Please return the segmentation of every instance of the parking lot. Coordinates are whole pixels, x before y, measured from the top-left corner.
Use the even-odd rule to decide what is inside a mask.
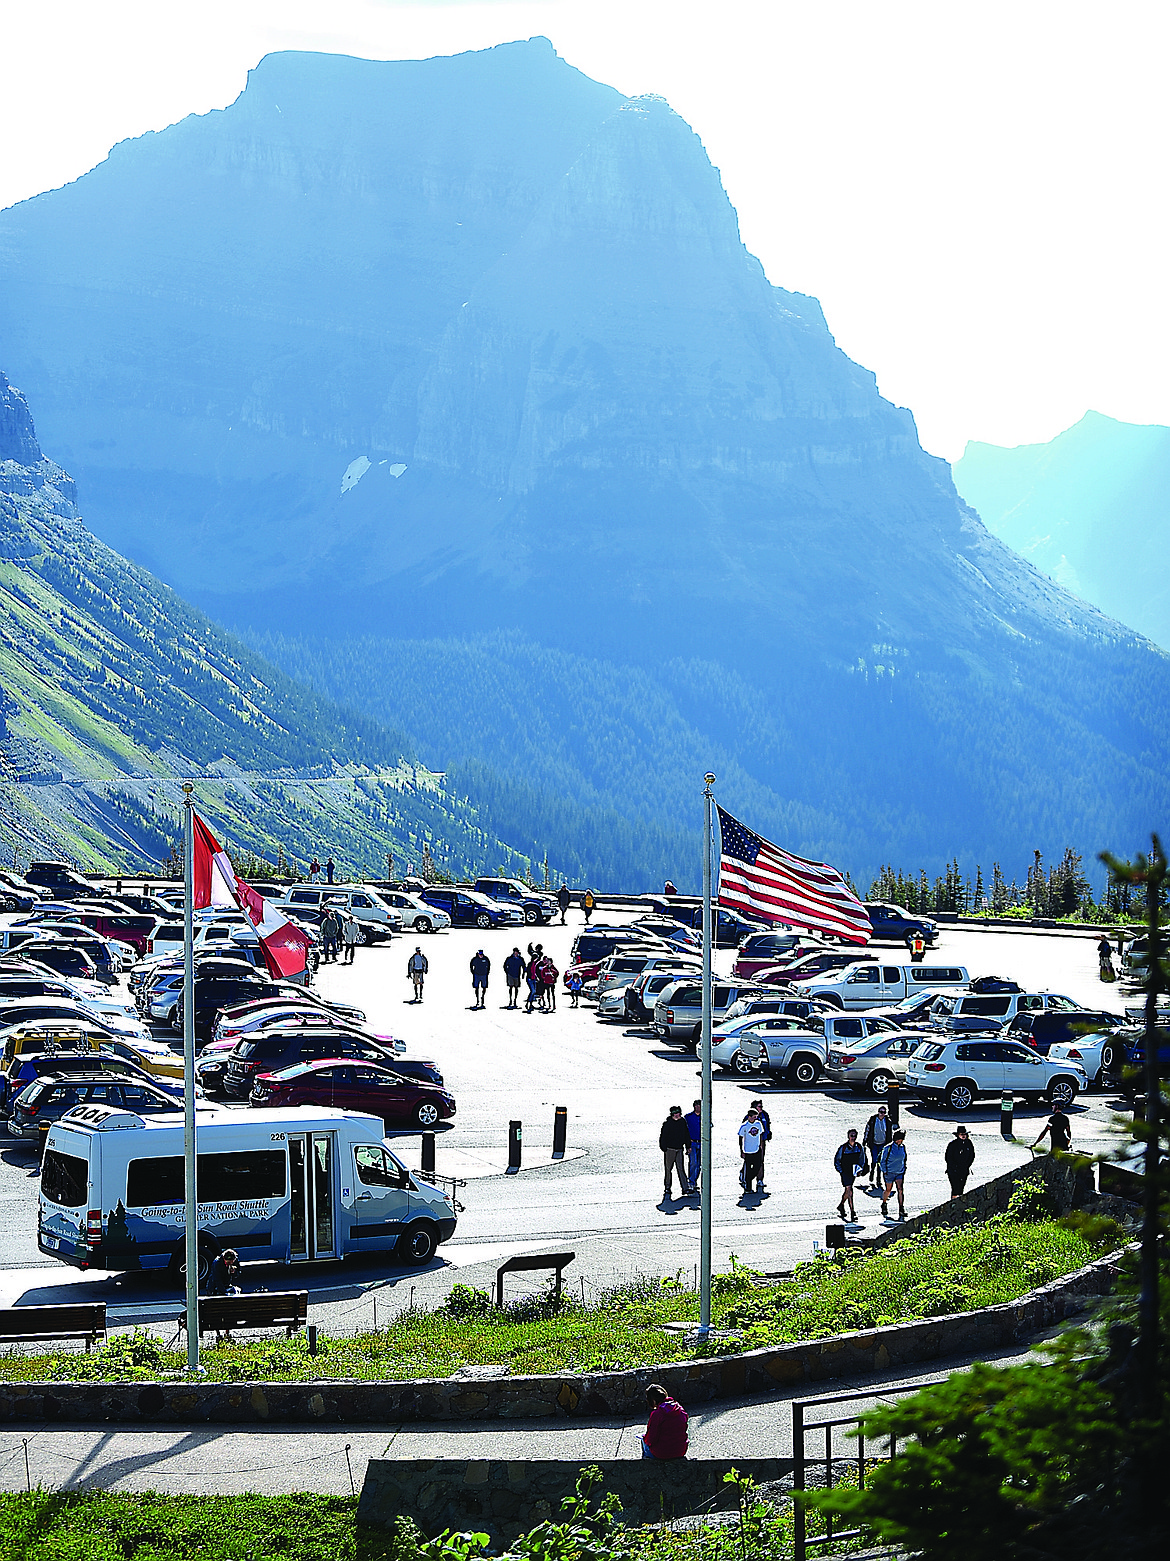
[[[334,1330],[361,1328],[414,1299],[435,1301],[456,1281],[487,1286],[503,1258],[523,1252],[574,1251],[566,1281],[586,1290],[640,1273],[695,1275],[699,1253],[699,1199],[663,1203],[658,1130],[671,1104],[688,1110],[699,1089],[695,1057],[656,1041],[649,1031],[598,1022],[588,1001],[574,1012],[561,988],[556,1013],[508,1011],[501,963],[517,938],[505,931],[456,930],[357,950],[355,964],[323,966],[316,980],[321,993],[363,1006],[371,1029],[405,1040],[408,1056],[435,1059],[458,1101],[457,1117],[437,1133],[437,1170],[466,1181],[458,1195],[465,1206],[454,1239],[421,1271],[371,1257],[297,1273],[295,1283],[311,1288],[314,1319]],[[801,1090],[776,1081],[716,1075],[714,1090],[714,1257],[717,1268],[737,1258],[765,1270],[782,1269],[811,1254],[840,1196],[831,1158],[849,1126],[862,1127],[874,1103],[824,1084]],[[0,1305],[105,1298],[112,1325],[151,1322],[163,1328],[179,1309],[178,1298],[154,1275],[85,1275],[41,1256],[36,1247],[37,1164],[29,1151],[0,1140]],[[932,957],[966,965],[972,976],[993,973],[1066,994],[1087,1007],[1121,1010],[1124,994],[1098,982],[1095,939],[1090,935],[943,929]],[[958,1118],[947,1111],[903,1099],[901,1114],[909,1152],[908,1213],[947,1197],[942,1152]],[[976,1143],[975,1183],[1024,1163],[1047,1110],[1017,1108],[1015,1143],[1001,1140],[998,1102],[985,1102],[963,1116]],[[773,1123],[764,1195],[745,1199],[738,1185],[737,1130],[750,1098],[762,1095]],[[1071,1112],[1075,1147],[1097,1153],[1109,1147],[1121,1099],[1097,1092],[1080,1098]],[[562,972],[583,915],[574,909],[565,928],[524,929],[520,947],[539,939]],[[493,962],[486,1009],[473,1011],[469,961],[481,946]],[[406,963],[417,942],[431,962],[422,1004],[412,1003]],[[293,1281],[288,1269],[249,1264],[246,1284],[285,1289]],[[523,1121],[523,1169],[507,1176],[507,1127],[511,1119]],[[550,1164],[554,1108],[568,1108],[568,1155]],[[872,1234],[881,1220],[877,1201],[858,1197],[860,1223]],[[408,1164],[418,1164],[418,1135],[402,1134],[396,1146]],[[735,951],[720,950],[716,970],[729,971]],[[608,923],[632,918],[607,912],[594,918]],[[519,1275],[513,1283],[539,1285],[541,1277]]]

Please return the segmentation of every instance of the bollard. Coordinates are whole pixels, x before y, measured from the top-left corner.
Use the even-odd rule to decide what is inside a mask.
[[[825,1243],[826,1250],[834,1250],[843,1248],[846,1244],[845,1228],[843,1224],[826,1224]]]
[[[1001,1098],[1001,1136],[1009,1139],[1014,1136],[1013,1122],[1014,1106],[1014,1095],[1009,1091],[1005,1091]]]
[[[516,1119],[509,1122],[508,1141],[509,1160],[508,1165],[508,1173],[513,1174],[519,1170],[521,1166],[522,1123]]]
[[[899,1111],[900,1103],[900,1088],[899,1083],[895,1078],[889,1082],[886,1099],[890,1121],[895,1128],[900,1125]]]
[[[313,1324],[307,1324],[307,1330],[308,1350],[310,1356],[315,1357],[317,1354],[317,1336],[318,1334],[317,1325]]]
[[[420,1168],[423,1173],[433,1174],[435,1170],[435,1134],[431,1132],[423,1132],[421,1142],[421,1159]]]
[[[562,1106],[555,1107],[554,1118],[552,1157],[556,1159],[563,1158],[566,1151],[567,1127],[567,1108]]]

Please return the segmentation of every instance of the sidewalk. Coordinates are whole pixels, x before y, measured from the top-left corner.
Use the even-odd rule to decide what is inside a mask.
[[[629,1420],[457,1424],[449,1422],[404,1427],[313,1429],[259,1426],[249,1430],[196,1427],[107,1428],[54,1426],[0,1431],[0,1491],[26,1488],[25,1453],[31,1486],[218,1495],[251,1492],[271,1495],[301,1491],[345,1495],[361,1488],[369,1459],[400,1458],[638,1459],[645,1417]],[[935,1364],[876,1385],[871,1378],[802,1385],[801,1390],[696,1408],[690,1419],[691,1453],[705,1457],[782,1457],[791,1454],[792,1400],[872,1388],[875,1402],[889,1388],[905,1383],[929,1382],[972,1364],[971,1358]],[[1029,1347],[988,1358],[988,1364],[1010,1365],[1026,1357]]]

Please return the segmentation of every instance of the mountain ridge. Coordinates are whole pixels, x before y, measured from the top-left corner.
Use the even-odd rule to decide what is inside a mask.
[[[0,332],[84,484],[95,525],[253,643],[275,646],[330,696],[423,739],[433,768],[489,766],[561,820],[553,853],[571,850],[568,805],[626,818],[632,832],[661,840],[643,865],[694,840],[693,778],[715,763],[734,775],[758,827],[813,857],[836,851],[858,876],[886,861],[1078,848],[1086,854],[1145,829],[1165,811],[1170,662],[1138,635],[1070,594],[994,537],[956,491],[948,466],[920,449],[912,414],[878,396],[874,375],[837,348],[817,303],[775,286],[743,245],[732,206],[694,131],[659,98],[629,99],[571,69],[544,42],[413,63],[269,56],[231,107],[123,148],[99,177],[0,213]],[[557,722],[531,721],[536,691]]]

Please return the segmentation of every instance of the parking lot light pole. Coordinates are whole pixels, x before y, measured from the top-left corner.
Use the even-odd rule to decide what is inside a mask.
[[[193,785],[186,783],[182,787],[184,794],[184,966],[183,989],[185,1224],[187,1361],[189,1374],[196,1375],[199,1370],[198,1265],[198,1228],[196,1168],[193,917],[194,838]]]
[[[715,774],[705,774],[704,808],[702,986],[701,1059],[701,1239],[700,1262],[700,1336],[707,1336],[711,1328],[712,1254],[712,1025],[712,891],[713,801],[711,789],[716,780]]]

